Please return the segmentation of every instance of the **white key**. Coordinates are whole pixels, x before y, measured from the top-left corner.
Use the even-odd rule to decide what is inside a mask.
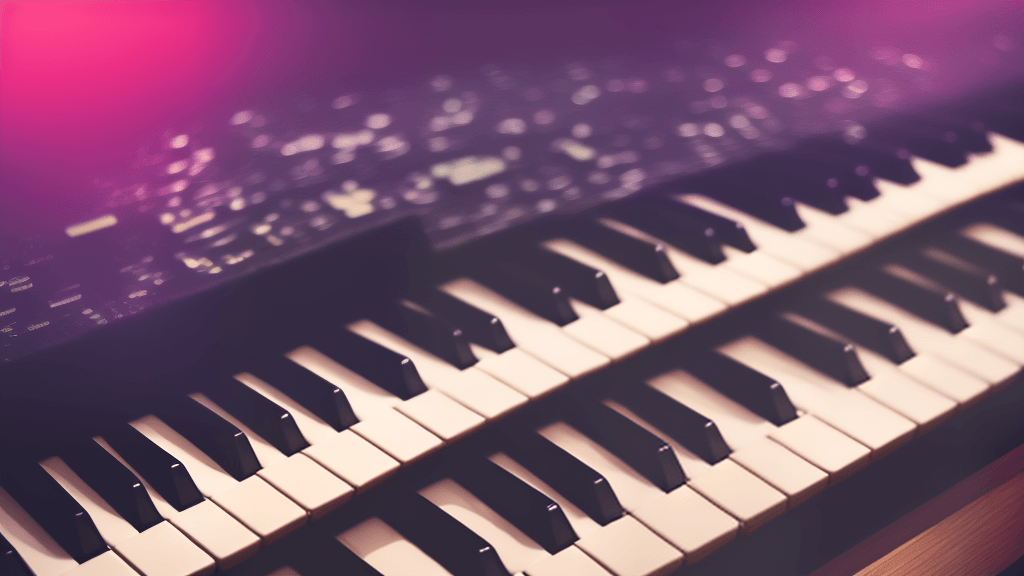
[[[784,231],[754,217],[707,197],[694,194],[688,194],[678,198],[685,202],[743,224],[755,246],[784,261],[806,272],[814,270],[840,259],[840,254],[834,249],[823,245],[806,235],[806,229],[793,232]]]
[[[1002,383],[1016,373],[1019,366],[986,348],[968,340],[957,338],[943,329],[925,321],[883,300],[856,288],[844,288],[827,295],[832,300],[880,320],[894,324],[900,327],[912,349],[931,353],[983,379],[991,385]]]
[[[989,385],[979,377],[961,369],[939,358],[926,353],[917,353],[916,355],[900,364],[899,369],[923,384],[946,396],[961,405],[966,405],[980,398],[990,390]]]
[[[134,570],[119,556],[113,551],[107,551],[66,572],[62,573],[61,576],[138,576],[138,572]],[[37,576],[43,576],[43,574],[37,574]]]
[[[734,450],[729,457],[787,496],[790,507],[796,506],[824,489],[828,481],[827,474],[775,442],[768,440],[768,436],[778,429],[775,425],[748,410],[683,370],[673,370],[649,380],[651,386],[714,421],[727,444]]]
[[[849,254],[859,250],[873,243],[875,238],[872,234],[850,226],[847,213],[832,215],[811,206],[795,201],[795,210],[806,225],[804,229],[797,231],[820,244],[831,248],[843,254]]]
[[[625,299],[620,296],[619,303],[603,311],[605,315],[630,328],[655,342],[660,342],[681,332],[688,326],[688,322],[674,315],[668,313],[663,309],[640,299],[630,297]]]
[[[380,519],[370,518],[336,536],[338,540],[375,569],[385,576],[452,576],[449,572],[429,556]]]
[[[433,428],[450,427],[456,423],[464,424],[456,430],[446,430],[443,439],[448,440],[461,436],[483,424],[485,419],[491,419],[504,414],[526,403],[527,398],[498,380],[472,366],[461,370],[371,322],[363,320],[348,325],[350,330],[389,349],[404,355],[412,360],[427,387],[440,391],[475,413],[466,414],[457,405],[446,413],[438,413],[437,423],[433,424]]]
[[[611,576],[611,574],[594,559],[587,555],[580,547],[571,546],[530,565],[527,569],[528,576],[563,576],[567,575],[578,576]]]
[[[865,201],[857,198],[847,197],[846,202],[849,210],[839,215],[827,215],[837,219],[847,226],[865,233],[877,241],[893,234],[905,228],[906,219],[900,215],[886,211],[877,207],[871,202],[875,199]],[[801,218],[805,217],[801,212]]]
[[[224,570],[232,567],[255,554],[260,547],[261,542],[259,537],[210,500],[205,500],[183,511],[178,511],[172,506],[158,493],[100,437],[95,437],[96,441],[138,477],[149,494],[159,514],[167,520],[214,559],[220,569]]]
[[[300,452],[287,457],[268,442],[202,394],[196,393],[190,396],[240,429],[248,438],[259,461],[264,467],[256,473],[263,479],[304,508],[314,520],[320,518],[350,499],[355,494],[352,487]]]
[[[250,374],[236,374],[236,378],[288,410],[300,431],[311,445],[302,452],[360,492],[394,473],[399,467],[400,463],[366,440],[350,430],[345,430],[340,433],[275,388]],[[437,394],[433,391],[428,391],[414,398]]]
[[[880,457],[906,442],[916,433],[916,425],[911,421],[876,402],[856,389],[852,389],[811,368],[794,358],[754,337],[744,337],[719,347],[719,351],[777,380],[783,386],[794,405],[818,417],[871,449],[874,457]]]
[[[688,563],[696,561],[735,538],[739,528],[737,521],[688,487],[683,486],[667,494],[644,478],[602,447],[567,424],[559,422],[541,428],[538,432],[604,476],[626,510],[659,535],[685,553]]]
[[[474,366],[478,369],[489,374],[530,398],[538,398],[569,382],[569,377],[533,357],[516,347],[497,353],[487,348],[471,343],[470,348],[479,361]]]
[[[681,275],[680,281],[706,294],[731,306],[737,305],[765,293],[769,288],[763,284],[738,273],[726,266],[714,265],[699,259],[661,240],[620,222],[610,219],[601,219],[601,223],[625,234],[651,242],[664,244],[666,254],[672,264]]]
[[[28,566],[38,576],[59,576],[80,565],[54,541],[46,532],[4,489],[0,487],[0,532],[17,551]]]
[[[349,430],[345,430],[330,439],[318,443],[304,450],[305,454],[338,476],[347,483],[355,487],[357,493],[376,485],[398,470],[400,463],[360,436]]]
[[[133,567],[146,576],[191,576],[212,574],[216,568],[214,560],[183,535],[171,524],[163,522],[140,533],[121,516],[58,457],[51,457],[41,462],[42,467],[80,504],[91,517],[104,540]]]
[[[780,444],[768,438],[761,438],[731,453],[729,458],[773,487],[786,496],[788,509],[798,506],[823,490],[828,483],[829,477],[826,473],[795,454]]]
[[[663,309],[685,321],[698,322],[724,311],[727,307],[724,303],[692,288],[679,281],[661,283],[641,275],[569,240],[558,238],[544,242],[544,247],[560,254],[604,271],[615,288],[620,299],[637,298]]]
[[[721,264],[726,265],[740,273],[773,288],[778,288],[799,278],[803,275],[801,270],[763,251],[757,250],[749,253],[741,251],[731,246],[723,245],[722,248],[727,260]]]
[[[1024,333],[1003,322],[997,313],[992,312],[967,300],[959,300],[961,311],[969,326],[957,334],[976,342],[1018,364],[1024,364]]]
[[[769,521],[781,515],[786,509],[786,496],[781,493],[732,461],[727,460],[711,465],[617,402],[605,399],[604,403],[665,441],[673,450],[688,478],[687,486],[700,494],[738,520],[742,533],[750,533]]]
[[[310,347],[302,347],[287,353],[288,357],[343,390],[360,422],[348,428],[403,464],[409,463],[443,446],[442,440],[418,423],[396,410],[403,400],[381,388]],[[435,423],[440,428],[445,424]],[[313,439],[307,436],[312,444]]]
[[[866,466],[871,456],[870,449],[811,415],[803,415],[779,427],[769,437],[829,474],[830,483],[834,483],[851,475]]]
[[[867,202],[878,210],[903,216],[903,229],[907,228],[924,220],[942,211],[948,204],[922,191],[920,181],[909,185],[905,185],[876,177],[874,184],[880,196]]]
[[[575,299],[571,299],[570,303],[579,318],[575,321],[562,327],[567,334],[613,360],[620,360],[630,356],[650,345],[650,340],[646,337],[611,318],[605,315],[603,311]]]
[[[627,515],[577,540],[576,546],[616,576],[666,576],[676,571],[682,564],[684,558],[682,553],[664,541],[656,537],[643,525],[634,518]]]
[[[471,280],[463,278],[445,284],[440,288],[472,305],[489,312],[500,318],[511,338],[524,351],[571,378],[577,378],[610,364],[610,359],[571,337],[554,324],[530,312]]]
[[[598,563],[614,573],[629,573],[630,566],[638,569],[640,574],[656,573],[666,566],[674,566],[678,552],[658,536],[627,515],[604,526],[600,525],[531,472],[503,453],[491,454],[489,459],[558,503],[579,538],[576,544],[577,549],[583,550]],[[544,573],[553,572],[553,566],[560,566],[562,561],[544,563]],[[610,542],[614,542],[618,537],[625,540],[613,546],[601,546]],[[537,565],[529,568],[531,576]],[[563,552],[551,558],[558,558]]]
[[[146,416],[130,424],[163,449],[177,458],[188,470],[200,491],[258,535],[266,543],[272,543],[298,528],[308,520],[305,511],[257,475],[239,481],[233,478],[205,454],[164,423],[154,416]]]
[[[1003,295],[1006,307],[994,313],[1003,324],[1011,327],[1021,332],[1024,332],[1024,298],[1016,294],[1004,291]]]

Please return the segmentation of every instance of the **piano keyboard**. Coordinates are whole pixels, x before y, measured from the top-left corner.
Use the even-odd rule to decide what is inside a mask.
[[[750,537],[858,472],[1012,385],[1024,362],[1024,199],[1019,188],[988,200],[981,197],[1024,179],[1024,144],[998,130],[970,140],[949,121],[908,120],[913,127],[859,143],[810,146],[519,234],[501,243],[440,255],[443,280],[400,301],[353,311],[348,325],[315,325],[301,346],[255,357],[237,374],[197,374],[187,397],[170,390],[131,422],[106,423],[99,435],[62,440],[40,461],[36,447],[8,446],[11,457],[0,468],[0,574],[23,576],[187,576],[222,572],[238,576],[415,575],[463,576],[662,575],[709,559],[724,545]],[[944,221],[880,252],[869,248],[964,204]],[[748,305],[799,280],[798,295],[765,312]],[[955,137],[950,141],[916,137],[925,127]],[[854,256],[833,271],[808,277]]]

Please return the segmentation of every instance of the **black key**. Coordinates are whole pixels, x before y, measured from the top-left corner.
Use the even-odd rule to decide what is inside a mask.
[[[518,264],[547,278],[564,289],[571,296],[600,309],[606,309],[619,303],[619,299],[607,276],[604,272],[555,252],[540,247],[527,249],[510,257]]]
[[[656,196],[638,200],[647,210],[655,211],[682,227],[689,228],[703,234],[707,228],[711,228],[718,239],[722,242],[745,252],[751,252],[757,249],[741,223],[704,210],[692,205],[663,197]]]
[[[779,382],[749,367],[715,351],[710,350],[699,354],[691,355],[683,360],[682,365],[684,369],[748,409],[779,426],[796,418],[796,410]]]
[[[454,470],[453,479],[509,522],[552,554],[559,552],[576,541],[577,537],[560,506],[545,495],[490,460],[480,458],[462,463]]]
[[[592,221],[581,221],[572,225],[567,234],[568,237],[604,256],[636,272],[659,282],[665,283],[679,278],[679,274],[672,265],[667,256],[664,245],[649,242],[624,234]]]
[[[756,330],[768,343],[815,369],[851,387],[866,381],[870,377],[862,365],[853,344],[816,331],[783,317],[771,315],[760,324]]]
[[[224,377],[220,383],[210,387],[209,395],[220,407],[286,455],[292,455],[310,445],[300,432],[294,419],[287,410],[234,378]]]
[[[853,310],[830,300],[821,298],[802,302],[795,308],[799,313],[849,338],[854,342],[886,357],[896,363],[902,363],[915,355],[898,327]]]
[[[851,163],[858,162],[866,164],[875,175],[902,184],[911,184],[921,179],[911,163],[912,153],[905,148],[868,141],[864,141],[851,145],[835,139],[821,139],[804,145],[800,148],[800,152],[812,155],[825,154],[829,155],[836,154],[851,158]]]
[[[80,563],[84,562],[108,550],[92,519],[76,500],[63,489],[37,462],[14,459],[5,461],[0,469],[0,484],[51,537],[73,558]]]
[[[682,485],[686,479],[682,468],[671,447],[663,440],[605,404],[598,402],[582,402],[572,410],[568,417],[573,426],[622,460],[637,472],[667,493]]]
[[[650,234],[677,248],[705,261],[714,264],[724,261],[725,257],[721,247],[723,240],[719,238],[714,228],[682,213],[673,215],[659,209],[645,209],[645,205],[627,204],[610,211],[609,216]]]
[[[719,174],[713,179],[702,179],[692,185],[695,190],[705,190],[708,195],[741,211],[788,231],[795,231],[804,228],[805,224],[796,211],[795,202],[792,197],[783,193],[777,193],[768,189],[769,183],[755,184],[744,180],[738,175]]]
[[[609,483],[603,476],[555,444],[534,431],[518,431],[505,433],[505,447],[509,455],[600,524],[604,525],[622,516],[623,510]]]
[[[920,253],[900,259],[899,264],[950,289],[960,296],[988,309],[994,311],[1002,310],[1005,306],[1002,286],[997,276],[967,262],[958,262],[953,258],[940,252],[926,250]]]
[[[389,525],[455,576],[509,576],[508,572],[494,549],[489,543],[425,498],[417,493],[409,493],[399,497],[382,511],[381,518]]]
[[[731,451],[714,422],[683,404],[644,383],[620,389],[615,396],[617,400],[639,416],[709,463],[713,464],[727,457]]]
[[[157,415],[170,427],[188,440],[213,460],[232,476],[240,481],[256,473],[261,467],[246,435],[232,424],[191,398],[172,397],[161,400]]]
[[[1018,294],[1024,296],[1024,258],[1012,255],[962,236],[955,234],[940,239],[934,243],[939,248],[950,253],[959,258],[973,263],[997,275],[1005,288]]]
[[[0,576],[34,576],[34,574],[28,567],[20,555],[8,541],[0,533]]]
[[[479,309],[441,290],[434,289],[413,298],[414,302],[429,310],[433,313],[447,320],[462,330],[472,342],[497,352],[503,352],[515,346],[499,318],[488,312]]]
[[[962,145],[955,131],[944,128],[915,123],[911,121],[895,121],[893,125],[883,124],[868,131],[868,138],[899,147],[904,147],[916,155],[947,166],[954,167],[961,166],[967,162],[967,151]]]
[[[579,319],[569,302],[568,296],[559,285],[529,270],[514,264],[502,262],[490,265],[486,264],[475,266],[469,271],[469,275],[493,290],[530,311],[561,326],[568,324]]]
[[[468,338],[461,329],[445,319],[409,302],[399,302],[389,306],[379,315],[373,318],[383,327],[414,344],[430,352],[460,369],[474,365],[478,360],[471,351]]]
[[[168,453],[130,425],[125,424],[105,431],[102,436],[121,457],[136,471],[166,500],[177,510],[182,511],[205,500],[186,468],[175,457]]]
[[[345,430],[358,421],[347,398],[341,389],[307,369],[281,355],[271,355],[265,358],[256,360],[248,367],[250,373],[281,391],[338,431]]]
[[[92,439],[70,443],[61,449],[61,458],[81,479],[95,491],[124,519],[141,532],[164,520],[157,511],[146,489],[138,478],[111,454]]]
[[[357,373],[376,385],[403,399],[409,399],[427,390],[411,359],[343,328],[316,343],[315,347],[322,352],[347,368]]]
[[[960,310],[956,296],[951,292],[922,285],[894,276],[890,272],[876,270],[860,273],[856,276],[855,283],[869,291],[925,320],[942,327],[953,333],[957,333],[968,326]]]

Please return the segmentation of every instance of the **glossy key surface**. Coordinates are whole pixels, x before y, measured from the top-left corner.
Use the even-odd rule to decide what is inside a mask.
[[[164,422],[198,448],[237,480],[244,480],[257,472],[261,466],[245,434],[235,426],[214,413],[191,398],[168,398],[161,402],[158,408],[159,415]]]

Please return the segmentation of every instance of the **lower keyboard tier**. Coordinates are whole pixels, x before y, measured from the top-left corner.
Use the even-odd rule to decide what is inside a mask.
[[[914,440],[786,513],[747,536],[741,536],[696,565],[685,567],[671,574],[694,576],[729,576],[754,573],[767,576],[807,575],[837,556],[979,470],[1024,443],[1024,378],[1018,376],[1003,389],[946,421],[931,432]],[[299,558],[322,553],[309,544],[326,542],[387,505],[390,500],[445,475],[444,466],[454,459],[487,452],[487,438],[476,438],[465,442],[441,461],[431,461],[412,469],[340,513],[304,529],[267,548],[249,562],[226,572],[226,576],[279,576],[308,573],[282,571]]]

